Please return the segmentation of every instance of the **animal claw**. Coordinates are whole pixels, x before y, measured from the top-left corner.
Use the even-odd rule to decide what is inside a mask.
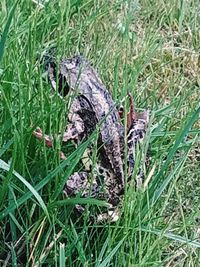
[[[53,141],[51,137],[45,134],[44,135],[41,129],[42,128],[37,127],[35,131],[33,132],[34,136],[38,138],[40,140],[42,140],[44,137],[45,143],[48,147],[52,147],[53,145]]]

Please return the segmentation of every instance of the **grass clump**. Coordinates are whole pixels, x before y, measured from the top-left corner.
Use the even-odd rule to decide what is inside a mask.
[[[101,266],[198,266],[200,262],[199,249],[200,245],[199,226],[200,215],[199,180],[200,175],[199,160],[199,85],[200,77],[199,60],[200,38],[198,30],[200,26],[199,15],[199,4],[197,0],[181,1],[119,1],[83,1],[79,0],[69,1],[4,1],[0,3],[1,36],[0,45],[0,133],[0,181],[0,224],[0,257],[2,266]],[[82,201],[89,206],[106,204],[92,199],[64,199],[62,193],[63,184],[78,165],[81,157],[88,144],[93,141],[94,135],[75,149],[72,144],[67,144],[65,148],[68,157],[66,161],[61,161],[59,157],[61,142],[57,139],[53,149],[46,148],[43,142],[39,143],[33,136],[33,131],[38,125],[47,133],[54,135],[63,131],[66,121],[67,106],[65,102],[52,93],[50,86],[44,79],[44,70],[41,60],[46,51],[56,47],[56,57],[70,56],[79,53],[90,59],[118,104],[130,91],[139,110],[148,107],[151,111],[151,124],[143,148],[149,144],[150,163],[146,171],[144,185],[141,190],[136,190],[132,187],[127,187],[120,220],[115,223],[91,224],[87,212],[81,217],[74,216],[73,205]]]

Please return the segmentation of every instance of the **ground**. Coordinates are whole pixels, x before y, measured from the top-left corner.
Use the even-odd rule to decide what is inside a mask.
[[[0,29],[1,33],[0,48],[0,107],[1,111],[0,138],[0,181],[0,225],[0,265],[5,266],[57,266],[200,266],[200,209],[200,163],[199,93],[200,81],[200,15],[199,1],[195,0],[146,1],[112,0],[108,1],[98,0],[45,1],[39,0],[22,1],[2,0],[0,4]],[[58,58],[77,54],[81,54],[88,58],[99,73],[103,81],[117,103],[121,104],[128,91],[132,94],[138,110],[148,108],[151,112],[150,126],[143,148],[149,147],[150,160],[145,174],[143,187],[136,190],[134,186],[127,187],[121,209],[121,218],[115,223],[105,222],[101,224],[90,223],[88,212],[92,212],[92,207],[106,204],[94,199],[65,199],[61,191],[65,181],[73,171],[81,168],[80,158],[89,143],[85,142],[76,149],[73,143],[69,143],[62,148],[67,155],[67,161],[62,161],[59,156],[62,143],[57,137],[54,148],[50,149],[33,137],[33,131],[38,125],[46,132],[55,136],[64,130],[68,109],[67,100],[62,100],[53,93],[46,79],[42,56],[50,51]],[[87,204],[88,210],[82,216],[74,214],[73,208],[76,203]]]

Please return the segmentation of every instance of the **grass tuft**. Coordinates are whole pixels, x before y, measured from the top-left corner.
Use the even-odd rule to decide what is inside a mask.
[[[200,244],[199,212],[200,170],[199,165],[200,151],[199,102],[200,68],[199,62],[200,40],[199,2],[195,0],[161,1],[134,0],[96,1],[91,0],[51,1],[44,0],[21,1],[2,0],[0,4],[0,62],[0,208],[0,265],[5,266],[172,266],[199,266],[200,258],[199,250]],[[133,95],[135,106],[140,110],[149,108],[151,116],[148,132],[143,145],[136,154],[136,166],[131,183],[127,187],[123,202],[120,207],[121,215],[116,223],[103,222],[99,225],[90,220],[90,214],[97,209],[105,209],[106,202],[90,198],[82,199],[78,196],[66,200],[62,192],[64,183],[73,172],[82,168],[80,160],[88,145],[96,143],[96,132],[87,140],[76,148],[70,142],[63,146],[58,134],[65,130],[69,108],[69,98],[62,100],[53,92],[46,78],[45,70],[41,58],[49,51],[53,51],[56,59],[80,54],[88,58],[97,70],[116,103],[124,105],[127,113],[127,104],[124,100],[129,92]],[[54,148],[48,149],[45,145],[44,141],[40,142],[34,138],[33,131],[38,125],[44,132],[55,137]],[[149,156],[149,164],[145,169],[144,183],[140,189],[135,190],[135,178],[147,152]],[[85,213],[77,215],[73,209],[76,204],[85,205]],[[60,161],[60,149],[67,155],[67,160]],[[95,165],[97,156],[95,144],[92,158]]]

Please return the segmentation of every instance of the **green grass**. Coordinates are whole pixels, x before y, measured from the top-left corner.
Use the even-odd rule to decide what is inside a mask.
[[[97,267],[110,266],[200,266],[200,260],[200,169],[199,165],[200,149],[199,104],[200,70],[199,54],[200,48],[200,34],[199,0],[119,1],[88,0],[54,1],[10,1],[2,0],[0,4],[0,134],[0,266],[93,266]],[[44,67],[41,62],[42,54],[55,47],[56,57],[71,56],[78,53],[82,54],[92,62],[115,100],[119,105],[129,90],[133,96],[136,106],[140,109],[149,108],[151,112],[151,121],[147,136],[141,152],[136,159],[138,163],[142,160],[142,156],[149,146],[150,162],[146,172],[143,188],[137,190],[132,186],[127,187],[123,203],[121,219],[115,223],[91,224],[87,211],[80,217],[75,216],[72,209],[76,203],[87,204],[88,211],[107,203],[93,199],[65,199],[62,193],[63,184],[73,171],[81,168],[80,159],[85,149],[90,142],[94,143],[96,132],[76,149],[70,142],[63,148],[68,156],[66,161],[61,161],[59,157],[62,142],[57,138],[53,149],[48,149],[43,142],[38,142],[32,134],[37,125],[47,133],[54,135],[64,130],[66,123],[67,99],[63,101],[53,93],[50,86],[44,79]],[[96,150],[94,146],[94,160]]]

